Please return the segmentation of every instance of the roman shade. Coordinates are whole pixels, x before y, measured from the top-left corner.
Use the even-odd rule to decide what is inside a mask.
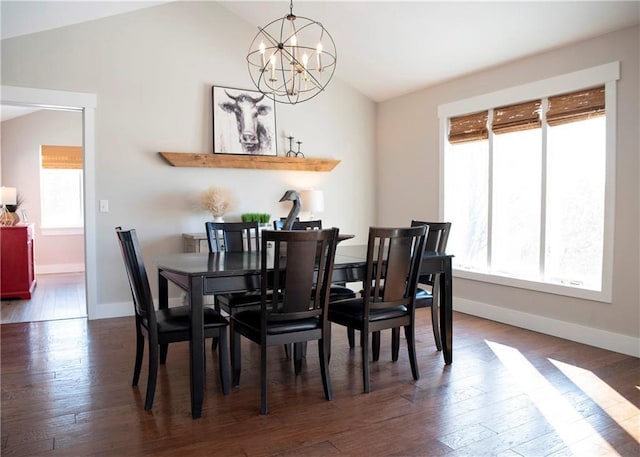
[[[540,114],[541,100],[534,100],[526,102],[495,108],[493,112],[492,130],[494,134],[500,134],[536,128],[541,128],[541,123]]]
[[[470,142],[488,139],[488,131],[487,127],[488,111],[483,111],[477,113],[469,114],[450,118],[450,122],[448,139],[451,144]]]
[[[57,146],[43,145],[41,148],[41,167],[45,169],[83,169],[83,152],[81,147],[67,146]]]
[[[554,126],[572,122],[582,121],[597,116],[601,116],[605,114],[605,86],[599,86],[594,88],[586,89],[566,94],[558,95],[549,98],[549,105],[546,118],[548,125]]]

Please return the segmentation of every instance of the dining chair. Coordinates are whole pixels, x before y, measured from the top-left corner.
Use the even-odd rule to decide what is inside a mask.
[[[439,326],[439,295],[438,291],[439,285],[439,275],[429,274],[431,275],[421,275],[419,279],[419,283],[416,294],[416,308],[430,307],[433,332],[437,351],[442,351],[442,345]],[[416,220],[412,220],[411,226],[424,225],[429,226],[427,238],[425,244],[425,251],[434,251],[440,253],[446,252],[447,243],[452,223],[448,222],[429,222]]]
[[[333,302],[329,306],[328,318],[332,322],[361,332],[362,365],[364,392],[370,392],[369,355],[369,334],[372,333],[373,345],[379,347],[380,330],[391,329],[396,333],[400,327],[404,327],[412,375],[415,380],[419,380],[419,372],[415,350],[415,305],[418,276],[424,251],[427,227],[421,225],[414,227],[387,228],[371,227],[369,231],[366,265],[366,275],[363,282],[364,289],[361,297]],[[397,354],[392,360],[397,360]]]
[[[338,234],[337,228],[323,230],[287,231],[263,231],[261,255],[261,287],[260,308],[243,310],[231,315],[230,328],[233,335],[240,335],[261,346],[260,380],[261,384],[261,414],[267,414],[267,348],[274,345],[293,344],[298,349],[302,342],[317,340],[321,373],[325,398],[331,401],[332,393],[328,362],[331,340],[330,325],[327,319],[327,308],[329,301],[329,287],[332,275]],[[231,338],[233,386],[239,386],[241,370],[241,345],[239,339]],[[301,360],[296,357],[294,362],[296,376],[301,370]],[[276,290],[280,293],[270,293]]]
[[[344,284],[334,284],[336,283],[330,285],[330,296],[329,298],[330,302],[343,299],[352,298],[356,296],[355,292]],[[307,221],[300,221],[298,217],[294,222],[292,228],[294,230],[322,230],[322,219]],[[282,218],[279,220],[274,221],[274,226],[275,230],[281,230],[286,218]],[[285,353],[287,357],[290,357],[291,353],[289,345],[285,345]],[[303,344],[301,353],[303,356],[306,352],[304,345]]]
[[[439,275],[421,275],[416,293],[416,308],[431,307],[431,318],[435,344],[438,351],[442,351],[442,345],[439,326],[438,284]],[[425,251],[432,251],[440,253],[445,253],[451,225],[451,222],[430,222],[415,220],[411,220],[411,226],[424,225],[428,226],[428,231],[425,243]],[[399,348],[399,340],[400,334],[398,330],[392,333],[392,350],[396,359]],[[379,347],[374,346],[379,342],[379,337],[375,336],[373,349],[374,355],[374,360],[376,360],[379,353]],[[349,331],[348,336],[350,347],[354,347],[354,336],[353,331]],[[434,305],[434,295],[437,299]]]
[[[151,410],[154,399],[158,368],[158,363],[165,365],[169,343],[190,341],[190,319],[188,306],[182,306],[155,310],[147,275],[135,229],[124,230],[120,227],[115,227],[118,238],[133,299],[136,328],[136,353],[132,386],[138,385],[144,353],[145,339],[148,339],[149,367],[144,410]],[[221,341],[218,353],[220,380],[224,395],[229,393],[229,383],[227,333],[228,321],[212,308],[204,308],[204,338],[216,337]]]
[[[286,222],[286,217],[280,217],[280,218],[273,221],[273,224],[274,230],[282,230],[285,220]],[[299,217],[296,217],[295,221],[294,219],[294,223],[298,222],[300,221]]]
[[[205,222],[205,227],[209,249],[210,252],[238,252],[253,251],[259,249],[260,245],[260,234],[258,222]],[[230,316],[243,307],[251,306],[257,308],[257,303],[260,298],[259,291],[249,291],[245,292],[241,292],[218,294],[214,296],[214,308],[219,312],[224,311]],[[212,342],[212,348],[215,349],[218,340],[214,338]]]

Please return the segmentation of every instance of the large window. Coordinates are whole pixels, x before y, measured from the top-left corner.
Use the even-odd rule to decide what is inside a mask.
[[[614,158],[615,107],[615,83],[606,84],[606,78],[597,85],[572,87],[572,91],[551,93],[531,99],[518,99],[518,89],[508,92],[514,102],[504,105],[505,93],[496,94],[493,107],[491,95],[481,99],[489,105],[479,111],[443,116],[444,188],[444,218],[453,223],[447,250],[454,254],[454,267],[458,276],[485,281],[605,301],[610,301],[611,224],[607,222],[613,208],[611,194]],[[473,105],[460,102],[441,110],[455,112]],[[559,86],[569,87],[569,78]]]
[[[83,184],[82,147],[50,146],[42,145],[41,150],[41,166],[40,175],[41,197],[41,223],[43,229],[77,229],[83,227]]]

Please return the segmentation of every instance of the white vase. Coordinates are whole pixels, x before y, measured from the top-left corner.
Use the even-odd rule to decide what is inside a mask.
[[[224,222],[223,217],[221,216],[217,216],[213,218],[213,222],[220,223]]]

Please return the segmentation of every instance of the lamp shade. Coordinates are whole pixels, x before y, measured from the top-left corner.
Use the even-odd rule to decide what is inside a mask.
[[[4,185],[1,189],[1,199],[2,199],[0,203],[4,205],[16,205],[17,201],[17,192],[16,188],[10,187],[4,187]]]
[[[324,196],[323,191],[319,190],[304,190],[300,192],[301,203],[302,205],[302,211],[306,211],[312,213],[322,213],[324,210]]]

